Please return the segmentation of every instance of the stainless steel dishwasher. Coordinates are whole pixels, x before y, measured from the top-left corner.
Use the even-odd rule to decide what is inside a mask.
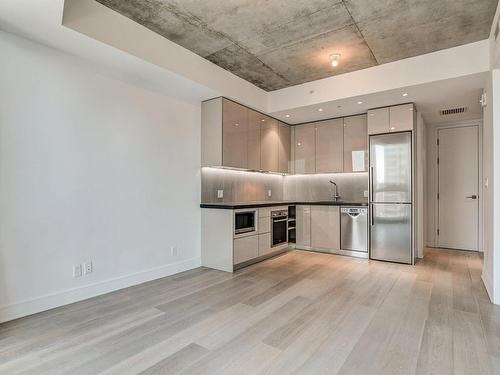
[[[347,251],[368,252],[368,208],[364,207],[341,207],[341,249]]]

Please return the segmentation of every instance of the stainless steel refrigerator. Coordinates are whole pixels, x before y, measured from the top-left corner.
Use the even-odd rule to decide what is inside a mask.
[[[412,136],[411,132],[389,134],[370,136],[370,259],[413,264],[412,245]]]

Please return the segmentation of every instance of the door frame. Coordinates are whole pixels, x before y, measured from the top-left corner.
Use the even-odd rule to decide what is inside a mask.
[[[439,222],[439,203],[437,198],[437,194],[439,191],[439,168],[437,164],[438,152],[437,140],[438,138],[439,130],[454,128],[477,126],[478,130],[478,193],[479,197],[478,202],[478,252],[484,252],[483,245],[483,192],[482,188],[483,174],[483,151],[482,147],[483,131],[483,123],[482,119],[477,119],[475,120],[471,120],[451,122],[441,123],[435,126],[433,138],[433,147],[435,148],[434,173],[434,185],[435,193],[433,198],[434,204],[434,234],[435,236],[434,247],[438,248],[439,240],[437,233]]]

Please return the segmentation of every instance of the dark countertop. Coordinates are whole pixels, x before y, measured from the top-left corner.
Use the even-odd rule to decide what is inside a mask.
[[[313,205],[336,206],[368,206],[368,202],[360,202],[328,201],[314,201],[310,202],[296,201],[270,201],[268,202],[243,202],[221,203],[204,203],[200,204],[200,208],[223,209],[240,209],[251,208],[268,207],[279,206],[302,205]]]

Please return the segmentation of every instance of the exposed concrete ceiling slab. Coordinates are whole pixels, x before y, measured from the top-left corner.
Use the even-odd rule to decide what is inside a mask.
[[[277,0],[218,0],[208,1],[186,0],[96,0],[106,6],[264,89],[270,91],[431,52],[477,41],[488,37],[498,0],[303,0],[299,1]],[[338,52],[342,55],[338,68],[331,68],[329,55]]]
[[[474,42],[488,37],[498,0],[369,0],[344,0],[356,23],[379,63],[385,63]]]

